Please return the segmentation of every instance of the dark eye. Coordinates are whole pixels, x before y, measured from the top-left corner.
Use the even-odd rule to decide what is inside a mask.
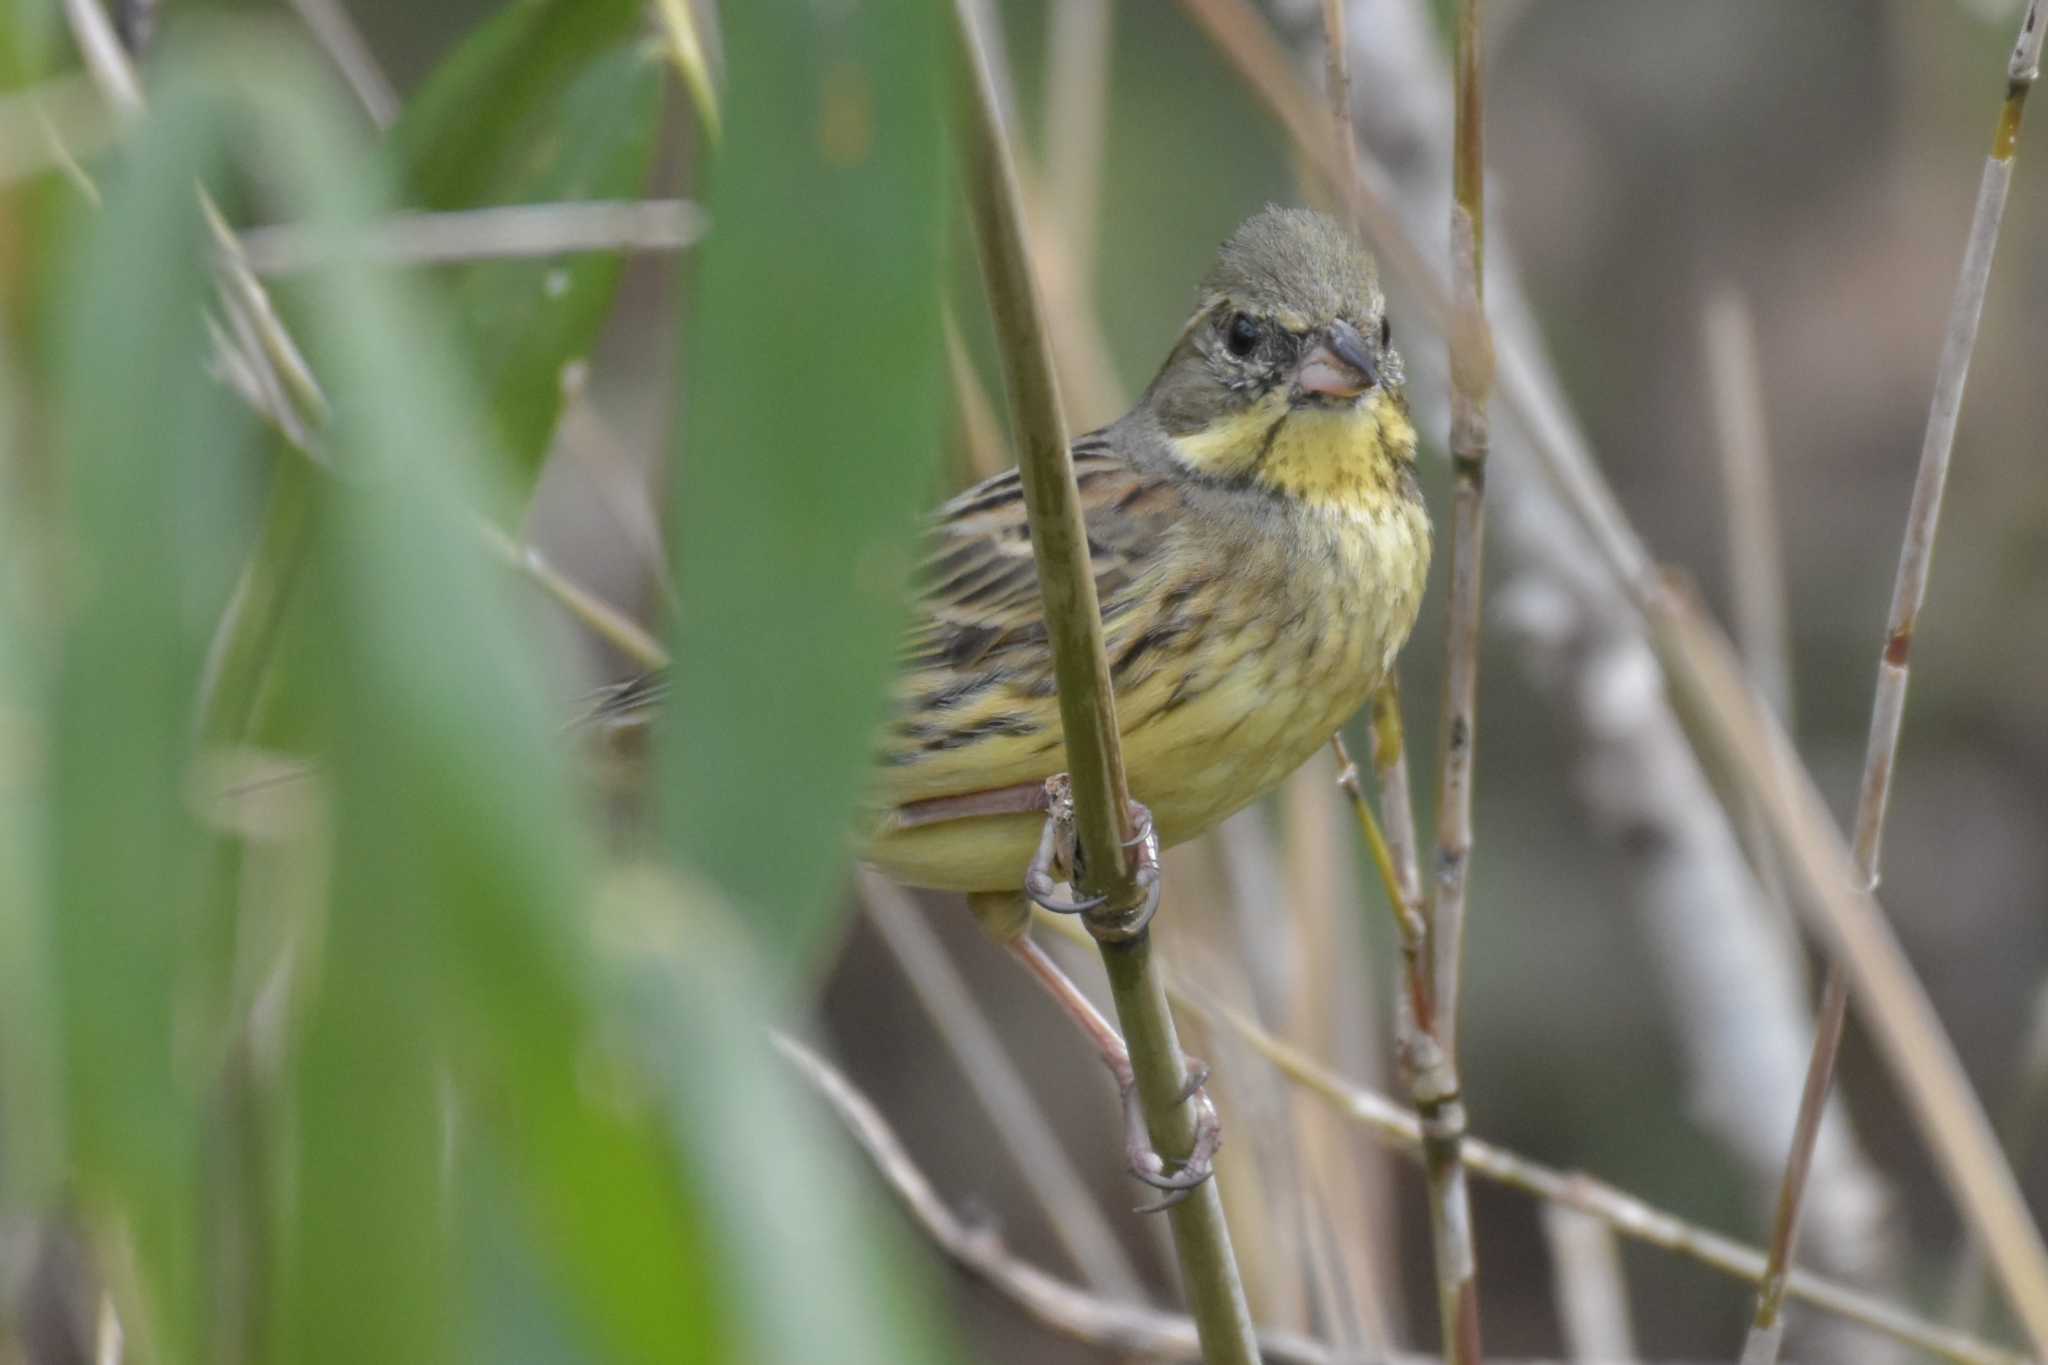
[[[1391,325],[1389,317],[1383,316],[1379,331],[1379,340],[1380,348],[1383,352],[1390,345],[1391,337]]]
[[[1232,355],[1241,358],[1247,356],[1256,348],[1261,336],[1261,330],[1258,324],[1245,314],[1239,313],[1233,316],[1226,338],[1226,345]]]

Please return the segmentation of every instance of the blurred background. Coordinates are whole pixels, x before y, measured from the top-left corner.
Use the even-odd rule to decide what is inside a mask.
[[[1654,554],[1688,574],[1731,619],[1726,385],[1752,370],[1783,570],[1792,723],[1799,747],[1845,822],[1854,798],[1891,581],[1943,328],[2018,12],[2003,0],[1581,0],[1487,4],[1489,249],[1505,254],[1578,423]],[[1557,681],[1599,645],[1542,636],[1542,557],[1511,531],[1490,549],[1462,1064],[1472,1131],[1557,1168],[1585,1171],[1732,1238],[1761,1243],[1804,1058],[1804,1037],[1761,1025],[1755,1055],[1707,1043],[1812,994],[1816,959],[1766,893],[1721,919],[1692,903],[1651,904],[1661,835],[1616,820],[1634,776],[1600,766],[1600,701]],[[1880,895],[1989,1109],[2021,1115],[2045,1060],[2027,1053],[2048,953],[2048,410],[2048,174],[2024,144],[1967,395],[1909,701]],[[1319,199],[1279,126],[1182,5],[993,0],[1063,363],[1094,377],[1065,394],[1076,430],[1111,420],[1164,356],[1216,245],[1258,205]],[[1323,755],[1294,786],[1171,860],[1160,947],[1210,997],[1236,1002],[1361,1082],[1398,1096],[1387,1045],[1395,955],[1385,909]],[[1259,1320],[1327,1336],[1354,1322],[1409,1350],[1434,1341],[1428,1234],[1417,1168],[1333,1123],[1227,1032],[1195,1026],[1189,1047],[1214,1062],[1227,1136],[1223,1174]],[[665,456],[689,381],[678,335],[695,302],[688,251],[637,254],[577,379],[525,526],[528,538],[576,583],[658,627]],[[908,983],[901,898],[870,914],[853,887],[817,966],[818,1037],[886,1115],[942,1196],[1025,1260],[1080,1279],[1047,1206]],[[1960,1226],[1883,1066],[1853,1019],[1842,1074],[1835,1214],[1815,1213],[1812,1258],[1883,1297],[1952,1322],[1964,1256]],[[1176,1303],[1163,1224],[1128,1215],[1110,1084],[1090,1052],[952,898],[918,895],[915,910],[1016,1065],[1148,1298]],[[1446,161],[1413,171],[1449,133],[1444,5],[1364,0],[1349,7],[1361,138],[1418,207],[1410,231],[1439,251]],[[1549,1357],[1565,1350],[1543,1213],[1528,1196],[1480,1181],[1475,1192],[1486,1343],[1500,1357]],[[1642,1359],[1729,1358],[1748,1318],[1748,1288],[1658,1250],[1624,1243],[1622,1261]],[[402,100],[500,6],[477,0],[418,6],[356,0],[346,10]],[[964,1355],[995,1363],[1112,1359],[1038,1324],[981,1282],[935,1271]],[[564,616],[531,613],[557,715],[639,667]],[[1425,833],[1442,659],[1442,555],[1402,676]],[[1393,331],[1416,376],[1425,487],[1442,533],[1449,509],[1441,402],[1427,393],[1443,347],[1397,280]],[[1002,403],[969,235],[957,211],[947,233],[950,308],[983,395]],[[705,146],[690,101],[670,94],[649,192],[697,195]],[[1917,1359],[1800,1310],[1790,1348],[1801,1360]],[[1321,78],[1320,4],[1279,0],[1264,11],[1312,88]],[[948,405],[944,483],[971,477],[972,402]],[[1764,945],[1783,981],[1713,964],[1716,946],[1739,934]],[[1707,333],[1716,306],[1754,338],[1728,382]],[[2048,1200],[2048,1155],[2023,1145],[2014,1158],[2031,1203]],[[1318,1254],[1337,1257],[1343,1289],[1310,1288]],[[1062,124],[1096,82],[1099,126]],[[795,751],[757,755],[769,769],[801,774]],[[1079,979],[1100,978],[1088,952],[1062,953]],[[912,1261],[942,1262],[914,1232],[901,1238]]]
[[[1488,6],[1491,240],[1509,245],[1568,394],[1609,478],[1655,551],[1728,605],[1727,503],[1704,320],[1710,294],[1729,291],[1750,311],[1788,601],[1796,736],[1843,819],[1853,807],[1886,608],[1939,345],[2017,7],[1910,0],[1800,4],[1592,1]],[[2033,1004],[2048,960],[2048,758],[2047,487],[2038,470],[2048,397],[2030,360],[2048,353],[2048,182],[2022,154],[1966,401],[1906,722],[1881,895],[1993,1113],[2016,1094]],[[1707,1022],[1676,1013],[1628,883],[1576,800],[1575,732],[1497,632],[1485,656],[1464,1066],[1474,1131],[1566,1168],[1583,1168],[1727,1233],[1760,1240],[1770,1191],[1697,1116],[1704,1107],[1766,1105],[1757,1095],[1698,1095],[1681,1039]],[[1099,211],[1087,234],[1102,325],[1123,394],[1142,386],[1177,329],[1216,245],[1256,205],[1303,199],[1299,164],[1282,134],[1200,30],[1174,5],[1115,5],[1111,17]],[[826,991],[834,1040],[946,1190],[1012,1208],[987,1132],[886,953],[858,922]],[[933,904],[934,921],[1023,1064],[1108,1204],[1118,1204],[1108,1125],[1093,1061],[967,920]],[[1853,1023],[1841,1083],[1860,1138],[1893,1194],[1909,1292],[1938,1304],[1958,1256],[1958,1226],[1881,1066]],[[1530,1200],[1478,1188],[1489,1346],[1528,1355],[1558,1348],[1538,1214]],[[1632,1248],[1626,1261],[1645,1355],[1685,1357],[1740,1330],[1748,1294],[1659,1253]],[[629,296],[617,333],[593,371],[598,403],[636,450],[659,444],[666,322]],[[566,563],[628,595],[604,512],[559,469],[538,516]],[[1044,148],[1054,5],[1000,3],[1024,141]],[[1417,1173],[1394,1168],[1399,1321],[1426,1340],[1432,1307]],[[1426,772],[1441,668],[1441,568],[1403,667],[1409,726]],[[1020,1325],[1012,1311],[976,1298],[993,1359],[1090,1358]],[[1423,426],[1426,485],[1441,526],[1448,507],[1442,424]],[[1368,912],[1362,984],[1383,986],[1392,970],[1388,925]],[[1305,71],[1316,74],[1320,17],[1312,4],[1284,14]],[[1238,915],[1284,914],[1282,889],[1253,880]],[[1404,320],[1396,287],[1396,341],[1414,358],[1442,344]],[[1026,1252],[1053,1246],[1025,1213],[1000,1222]],[[1085,428],[1121,410],[1068,394],[1070,421]],[[2048,1196],[2048,1163],[2021,1166],[2030,1198]],[[1489,597],[1514,582],[1514,560],[1501,555]],[[1160,938],[1171,953],[1181,928],[1169,913]]]

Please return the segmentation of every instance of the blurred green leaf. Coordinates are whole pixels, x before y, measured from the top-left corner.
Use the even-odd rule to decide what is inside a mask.
[[[613,1353],[635,1361],[686,1359],[694,1327],[671,1310],[671,1290],[696,1255],[660,1136],[643,1116],[590,1092],[587,1073],[599,1051],[586,947],[583,851],[529,649],[512,625],[511,584],[486,557],[474,525],[489,443],[464,374],[430,343],[442,331],[415,280],[345,264],[313,276],[300,299],[307,340],[339,416],[329,433],[333,462],[348,474],[317,501],[309,576],[319,629],[306,631],[300,685],[324,683],[336,818],[335,883],[298,1091],[296,1200],[282,1274],[285,1354],[296,1360],[430,1359],[446,1355],[455,1327],[443,1143],[452,1118],[463,1141],[499,1143],[520,1175],[529,1224]],[[381,207],[362,198],[367,152],[341,142],[337,112],[303,93],[319,87],[293,53],[242,52],[240,66],[276,74],[256,89],[266,171],[284,184],[312,223],[333,227],[369,221]]]
[[[755,1365],[806,1365],[820,1361],[884,1361],[906,1365],[963,1358],[938,1325],[930,1286],[909,1252],[901,1224],[875,1197],[873,1186],[856,1171],[836,1119],[803,1099],[769,1037],[776,994],[762,960],[742,933],[743,920],[706,888],[679,888],[648,874],[620,881],[607,899],[602,918],[614,945],[612,982],[645,1069],[669,1098],[667,1111],[688,1161],[687,1175],[714,1231],[727,1300],[716,1359]]]
[[[209,1062],[181,993],[190,937],[202,919],[204,837],[187,809],[194,686],[212,617],[224,599],[241,507],[247,426],[203,367],[209,258],[193,188],[218,153],[219,131],[196,102],[172,96],[104,184],[104,210],[91,219],[61,288],[57,410],[68,521],[58,546],[67,613],[48,723],[50,921],[58,975],[71,1158],[95,1224],[124,1223],[138,1254],[149,1346],[169,1359],[189,1358],[195,1341],[198,1096]]]
[[[714,230],[704,249],[687,341],[688,383],[670,522],[683,609],[664,775],[672,846],[741,905],[779,963],[800,964],[825,936],[845,861],[849,820],[867,778],[885,687],[893,672],[913,527],[934,486],[941,400],[938,288],[944,207],[942,57],[934,2],[851,9],[756,4],[727,7],[728,119],[711,195]]]
[[[59,8],[43,0],[0,0],[0,90],[9,90],[50,75],[56,60]]]
[[[26,501],[20,494],[26,471],[19,467],[19,450],[0,444],[0,545],[11,547],[0,551],[0,1207],[37,1207],[49,1196],[62,1171],[62,1103],[48,923],[45,913],[47,833],[39,795],[45,767],[40,726],[51,680],[39,665],[45,653],[26,646],[20,608],[32,600],[26,571],[37,546]],[[0,432],[13,432],[20,415],[14,408],[16,380],[6,348],[0,345]]]
[[[464,43],[409,103],[386,144],[407,208],[450,210],[497,205],[638,198],[649,177],[661,107],[662,69],[641,40],[644,17],[640,4],[605,0],[530,0],[506,10]],[[619,253],[582,252],[549,259],[481,262],[458,269],[454,282],[460,351],[470,358],[512,482],[509,517],[524,508],[562,410],[564,369],[589,351],[610,311],[625,261]]]

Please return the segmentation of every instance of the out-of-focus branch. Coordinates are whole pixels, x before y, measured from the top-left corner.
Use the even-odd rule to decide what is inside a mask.
[[[1542,1207],[1542,1224],[1551,1259],[1554,1288],[1563,1335],[1574,1361],[1592,1362],[1628,1359],[1637,1355],[1629,1315],[1627,1291],[1613,1230],[1599,1218],[1550,1202]]]
[[[293,6],[323,51],[328,55],[375,126],[380,130],[389,128],[396,119],[400,105],[396,93],[341,0],[292,0]]]
[[[260,274],[275,276],[303,272],[344,257],[379,263],[410,266],[594,252],[647,252],[680,250],[698,244],[709,229],[708,214],[688,200],[582,201],[403,214],[350,231],[346,237],[325,236],[292,223],[245,229],[240,238],[250,266]]]
[[[2042,24],[2038,0],[2029,0],[2006,71],[2006,85],[1949,314],[1896,576],[1885,641],[1881,649],[1872,718],[1854,826],[1854,877],[1861,892],[1873,893],[1880,879],[1881,844],[1909,676],[1911,650],[1929,576],[1932,552],[1967,375],[1989,286],[1989,277],[2007,199],[2026,98],[2037,79],[2047,26]],[[1774,1365],[1782,1332],[1783,1280],[1795,1248],[1804,1193],[1845,1025],[1851,964],[1838,955],[1830,963],[1821,1001],[1819,1023],[1773,1222],[1770,1271],[1761,1288],[1743,1358],[1744,1365]],[[2023,1205],[2006,1228],[1992,1222],[1981,1229],[1995,1258],[2005,1262],[2007,1291],[2039,1350],[2048,1351],[2048,1254]],[[2004,1167],[1979,1111],[1972,1115],[1991,1149],[1992,1164]],[[1975,1163],[1944,1153],[1957,1176],[1971,1175]],[[2012,1186],[2010,1171],[1975,1172],[1994,1185]],[[2042,1278],[2028,1285],[2012,1275],[2022,1264]]]

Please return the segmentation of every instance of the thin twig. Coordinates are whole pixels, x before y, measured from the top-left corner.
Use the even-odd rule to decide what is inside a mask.
[[[666,649],[640,625],[616,607],[570,580],[535,547],[517,540],[484,517],[474,519],[475,530],[484,543],[497,557],[541,588],[576,619],[618,651],[638,669],[649,672],[665,669],[670,661]]]
[[[95,0],[64,0],[66,14],[75,43],[93,82],[122,120],[140,118],[145,111],[142,89],[133,65],[105,9]]]
[[[390,129],[400,109],[397,95],[341,0],[291,0],[294,7],[322,50],[327,53],[378,130]]]
[[[708,216],[700,206],[687,200],[581,201],[400,214],[338,235],[291,223],[245,229],[240,238],[250,264],[259,274],[274,276],[298,273],[346,260],[412,266],[583,253],[676,251],[697,245],[709,229]]]
[[[1975,345],[2011,179],[2025,102],[2038,74],[2044,38],[2038,0],[2029,0],[2006,72],[2007,82],[1950,311],[1897,570],[1885,641],[1880,654],[1876,692],[1855,821],[1853,873],[1858,890],[1873,893],[1880,880],[1882,838],[1908,682],[1911,650],[1931,568],[1931,557],[1970,362]],[[1817,1033],[1773,1223],[1771,1270],[1760,1291],[1743,1365],[1772,1365],[1782,1331],[1783,1279],[1795,1247],[1807,1173],[1836,1067],[1848,1004],[1849,971],[1839,956],[1831,961],[1823,993]],[[2008,1262],[2006,1287],[2038,1348],[2048,1353],[2048,1278],[2024,1291]],[[2007,1255],[2035,1261],[2035,1270],[2048,1277],[2039,1231],[2022,1215],[2023,1230],[2004,1250]],[[2002,1250],[1986,1229],[1987,1242],[1996,1258]]]
[[[1107,898],[1087,926],[1098,941],[1152,1140],[1168,1156],[1192,1151],[1196,1136],[1196,1103],[1146,929],[1129,921],[1147,898],[1129,841],[1133,833],[1095,590],[1060,400],[1027,253],[1015,179],[973,13],[966,0],[957,0],[952,14],[963,98],[965,176],[1020,449],[1022,484],[1055,668],[1065,748],[1088,892]],[[1184,1286],[1209,1361],[1253,1365],[1258,1354],[1217,1186],[1213,1177],[1169,1210]]]
[[[863,872],[859,885],[869,918],[955,1062],[1030,1189],[1044,1207],[1046,1223],[1084,1281],[1120,1298],[1137,1301],[1144,1297],[1140,1279],[1096,1200],[1075,1168],[986,1015],[907,891],[870,872]]]

